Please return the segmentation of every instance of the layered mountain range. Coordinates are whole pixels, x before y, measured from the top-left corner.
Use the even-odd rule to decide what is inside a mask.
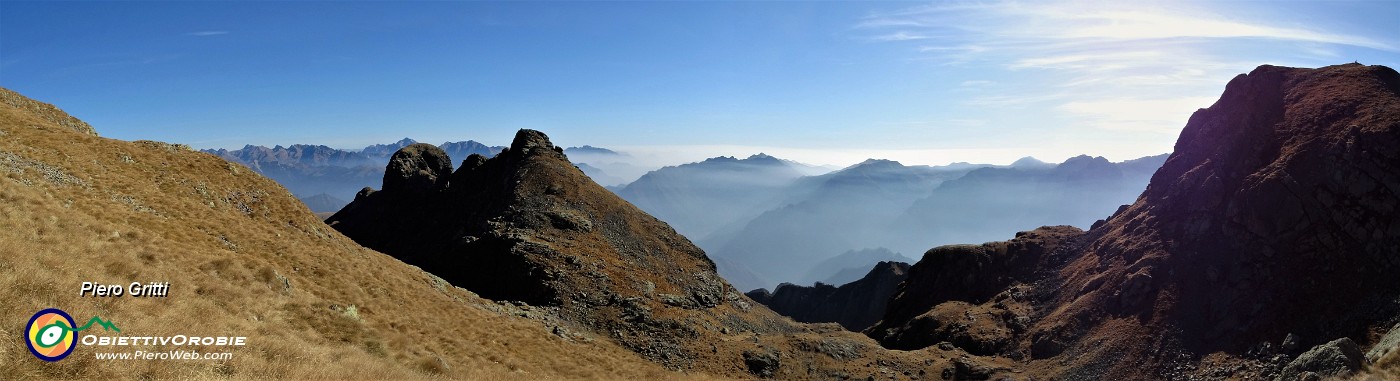
[[[670,223],[716,258],[721,274],[742,289],[771,288],[782,282],[812,284],[846,269],[845,282],[861,277],[876,262],[904,258],[898,253],[917,253],[937,244],[998,239],[1030,226],[1050,224],[1072,224],[1086,228],[1136,197],[1166,155],[1112,163],[1101,157],[1078,156],[1057,165],[1026,157],[1008,166],[956,163],[945,166],[907,166],[894,161],[873,159],[823,175],[805,175],[803,165],[761,154],[745,159],[724,157],[653,171],[618,192],[623,198]],[[846,254],[849,259],[843,268],[818,270],[819,263]],[[882,247],[891,255],[852,256],[848,252]]]

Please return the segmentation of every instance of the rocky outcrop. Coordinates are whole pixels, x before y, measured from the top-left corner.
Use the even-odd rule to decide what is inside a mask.
[[[838,287],[818,282],[812,286],[799,286],[785,283],[779,286],[771,294],[765,289],[750,291],[747,295],[777,312],[800,322],[833,322],[853,331],[859,331],[871,326],[881,318],[891,295],[893,295],[898,285],[905,280],[910,265],[899,262],[879,262],[863,278]]]
[[[383,182],[383,190],[393,192],[404,192],[416,194],[422,194],[443,189],[447,184],[453,168],[449,157],[442,149],[429,144],[417,143],[402,148],[393,154],[385,171]]]
[[[744,362],[750,373],[763,378],[772,378],[781,365],[780,358],[780,353],[770,350],[763,351],[744,351],[743,356]]]

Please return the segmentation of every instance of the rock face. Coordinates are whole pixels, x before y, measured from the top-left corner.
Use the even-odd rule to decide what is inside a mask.
[[[1258,378],[1277,370],[1269,365],[1209,368],[1189,363],[1215,352],[1235,362],[1250,363],[1250,350],[1295,334],[1295,344],[1305,348],[1319,344],[1321,339],[1344,337],[1360,341],[1387,329],[1400,310],[1394,295],[1400,294],[1400,225],[1395,218],[1400,202],[1400,74],[1387,67],[1350,64],[1313,69],[1262,66],[1231,81],[1216,104],[1196,112],[1187,122],[1172,153],[1139,198],[1081,236],[1066,235],[1057,248],[1043,252],[1040,259],[1003,267],[986,265],[997,262],[953,255],[976,255],[973,248],[935,249],[911,269],[910,278],[881,323],[867,332],[887,346],[909,348],[933,344],[926,334],[909,336],[915,327],[938,336],[955,316],[938,307],[949,302],[969,303],[972,316],[997,306],[984,298],[1024,290],[1025,299],[1006,297],[1028,307],[1026,330],[1012,332],[999,352],[1012,357],[1028,357],[1058,378],[1158,379],[1183,377],[1191,371]],[[1019,303],[1003,303],[1014,315]]]
[[[1046,321],[1068,324],[1092,310],[1106,308],[1109,316],[1135,316],[1148,327],[1182,329],[1181,343],[1189,352],[1237,351],[1296,333],[1304,347],[1318,344],[1318,338],[1365,337],[1375,324],[1395,316],[1400,309],[1391,297],[1400,291],[1400,254],[1400,227],[1395,218],[1400,199],[1400,75],[1391,68],[1350,64],[1310,70],[1265,66],[1231,80],[1219,101],[1191,116],[1171,156],[1136,203],[1111,218],[1060,275],[1070,284],[1086,284],[1097,278],[1102,286],[1081,295],[1059,292],[1052,299],[1066,306]],[[1091,335],[1107,333],[1105,325],[1077,323]],[[1052,322],[1036,331],[1049,334]],[[1324,319],[1305,319],[1301,316],[1328,316]]]
[[[834,322],[852,331],[859,331],[871,326],[881,318],[891,295],[893,295],[898,285],[906,279],[909,265],[901,262],[879,262],[863,278],[839,287],[821,283],[809,287],[786,284],[781,285],[771,294],[765,289],[751,291],[747,295],[777,312],[801,322]]]
[[[1049,267],[1049,255],[1067,241],[1082,234],[1081,230],[1071,226],[1055,226],[1019,233],[1012,241],[987,243],[982,245],[952,245],[931,249],[911,268],[908,280],[897,289],[881,322],[865,332],[888,348],[917,350],[946,340],[975,354],[991,355],[999,352],[1009,344],[1010,333],[1025,330],[1029,308],[1024,305],[1026,291],[1012,286],[1018,281],[1037,276],[1036,270]],[[966,318],[963,312],[984,304],[980,310],[992,316],[979,320]]]

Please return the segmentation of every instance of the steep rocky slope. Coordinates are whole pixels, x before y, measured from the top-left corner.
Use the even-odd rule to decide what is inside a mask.
[[[364,248],[326,226],[279,185],[240,166],[181,146],[148,141],[126,142],[97,137],[87,125],[53,107],[0,89],[5,98],[0,112],[0,286],[0,379],[352,379],[661,378],[680,377],[607,340],[566,338],[552,332],[559,324],[517,316],[531,312],[486,300],[388,256]],[[247,336],[247,346],[232,349],[228,360],[154,360],[98,361],[96,352],[195,350],[217,352],[215,347],[132,346],[119,348],[81,345],[67,358],[50,364],[31,356],[24,343],[22,323],[44,308],[61,308],[80,320],[99,315],[115,324],[124,336],[213,335]],[[125,285],[131,282],[170,282],[169,296],[158,298],[77,296],[84,281]]]
[[[801,286],[785,283],[778,286],[773,293],[763,288],[745,293],[749,297],[781,314],[802,322],[833,322],[853,331],[859,331],[869,327],[880,320],[888,302],[899,284],[907,278],[908,264],[897,262],[879,262],[862,278],[840,286],[818,283],[811,286]]]
[[[916,352],[887,352],[865,337],[830,326],[796,324],[741,295],[715,273],[715,265],[685,237],[585,177],[543,133],[521,129],[510,147],[494,158],[468,157],[456,171],[440,150],[428,145],[409,145],[393,155],[385,175],[383,191],[363,190],[356,200],[328,220],[331,226],[362,244],[406,261],[489,298],[521,304],[567,323],[561,331],[601,334],[668,368],[739,377],[822,378],[910,376],[942,371],[958,352],[940,349]],[[980,363],[984,360],[962,360],[967,364]]]
[[[954,260],[984,263],[971,248],[936,248],[915,265],[901,295],[892,301],[884,322],[867,333],[896,348],[925,346],[955,317],[946,306],[957,303],[981,325],[989,311],[993,325],[1006,324],[1010,335],[974,334],[973,347],[986,342],[985,352],[1034,360],[1030,365],[1058,378],[1273,378],[1281,374],[1300,375],[1320,356],[1349,356],[1343,337],[1367,350],[1400,318],[1400,221],[1396,220],[1400,187],[1400,74],[1387,67],[1351,64],[1312,69],[1263,66],[1230,82],[1216,104],[1196,112],[1186,123],[1174,151],[1139,198],[1087,233],[1053,235],[1036,259],[1009,267],[968,267],[965,273],[931,264]],[[1010,277],[992,282],[962,280]]]

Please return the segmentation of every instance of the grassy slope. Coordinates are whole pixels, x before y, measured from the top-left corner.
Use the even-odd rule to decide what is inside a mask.
[[[434,378],[670,378],[679,377],[605,340],[565,340],[551,334],[546,323],[512,316],[525,312],[487,301],[387,256],[363,248],[329,228],[276,183],[210,155],[154,142],[125,142],[86,135],[33,111],[0,103],[0,286],[0,354],[0,374],[25,378],[293,378],[297,379]],[[58,307],[82,321],[95,314],[114,321],[127,336],[174,335],[248,335],[248,346],[231,350],[235,356],[229,361],[96,361],[92,354],[99,349],[80,345],[69,359],[45,364],[27,354],[20,327],[36,310]],[[134,281],[170,281],[172,288],[168,298],[100,298],[76,296],[82,281],[125,285]],[[132,347],[149,351],[176,348]]]

